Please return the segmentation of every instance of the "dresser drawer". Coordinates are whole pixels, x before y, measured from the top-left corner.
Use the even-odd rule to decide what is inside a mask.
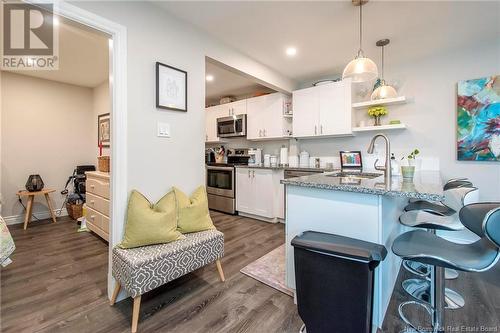
[[[109,216],[109,208],[110,204],[109,200],[91,193],[90,192],[86,192],[86,206],[97,211],[101,213],[106,216]]]
[[[109,191],[110,193],[109,186],[109,181],[88,177],[86,181],[86,191],[89,193],[98,195],[107,199],[109,199]]]
[[[106,216],[93,209],[87,207],[86,218],[86,219],[91,226],[90,230],[92,230],[92,226],[94,226],[98,228],[107,233],[109,233],[109,218]]]

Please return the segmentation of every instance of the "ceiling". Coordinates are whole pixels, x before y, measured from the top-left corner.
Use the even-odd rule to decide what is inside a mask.
[[[167,10],[174,15],[189,22],[243,53],[298,82],[302,82],[331,74],[340,74],[345,65],[354,57],[358,47],[358,7],[352,6],[351,1],[295,2],[272,1],[238,2],[215,1],[185,2],[157,2],[157,5]],[[500,34],[500,2],[458,1],[380,1],[372,0],[363,7],[364,33],[364,53],[379,63],[380,59],[380,51],[374,44],[379,39],[388,38],[392,41],[386,49],[386,65],[409,64],[436,52],[450,51],[463,47],[488,42],[497,42]],[[297,56],[290,58],[285,56],[285,48],[292,45],[298,48]]]
[[[92,88],[99,85],[108,79],[109,75],[109,37],[105,34],[95,30],[63,18],[59,18],[59,70],[51,70],[15,71],[15,73],[35,77]]]
[[[244,96],[247,97],[257,93],[273,92],[274,91],[255,82],[255,79],[238,72],[235,70],[214,62],[207,58],[206,65],[206,74],[213,76],[214,80],[210,82],[206,82],[206,106],[218,104],[221,97],[230,96],[240,97]]]

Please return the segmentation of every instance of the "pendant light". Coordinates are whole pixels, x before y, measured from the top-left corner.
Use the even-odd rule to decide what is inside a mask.
[[[371,100],[377,100],[397,97],[397,93],[395,89],[391,86],[387,84],[384,78],[384,47],[390,43],[390,39],[383,39],[376,42],[376,46],[381,47],[382,61],[382,68],[380,80],[380,85],[375,89],[371,95]]]
[[[354,81],[356,83],[369,81],[377,78],[378,74],[378,70],[376,64],[370,59],[364,56],[362,48],[362,6],[368,1],[362,0],[353,0],[353,4],[360,7],[359,8],[360,19],[359,24],[359,49],[356,57],[352,61],[348,63],[343,72],[342,79],[351,78],[353,83]]]

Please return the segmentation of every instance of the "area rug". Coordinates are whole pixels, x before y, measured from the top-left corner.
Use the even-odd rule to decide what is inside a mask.
[[[256,260],[240,270],[240,272],[253,278],[263,283],[288,295],[293,297],[293,291],[285,286],[285,246],[284,244]]]

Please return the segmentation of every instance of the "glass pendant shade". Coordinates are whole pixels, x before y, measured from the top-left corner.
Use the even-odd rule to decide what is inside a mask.
[[[355,59],[348,63],[343,72],[342,79],[351,78],[354,83],[364,82],[373,80],[378,77],[378,70],[377,66],[371,59],[364,57],[356,57]]]
[[[371,95],[371,100],[378,100],[392,98],[396,98],[398,95],[396,91],[392,86],[388,85],[384,82],[383,81],[382,85],[375,89]]]

